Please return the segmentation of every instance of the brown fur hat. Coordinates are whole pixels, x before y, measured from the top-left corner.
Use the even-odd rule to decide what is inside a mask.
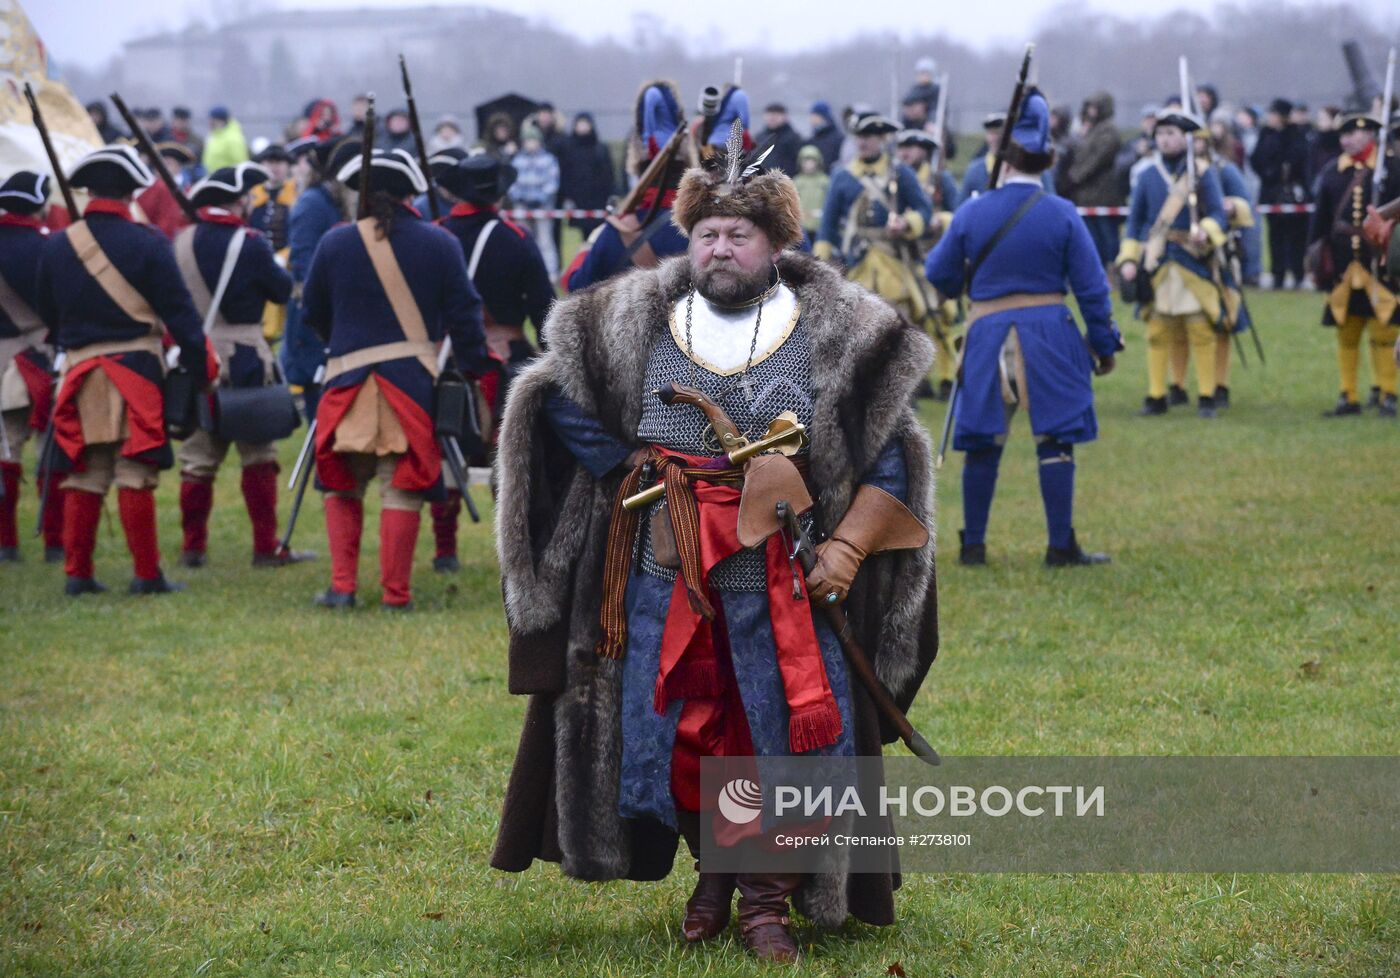
[[[730,167],[727,152],[719,155],[705,166],[689,169],[681,179],[672,210],[672,222],[688,237],[692,228],[704,218],[718,216],[747,218],[764,231],[776,248],[785,249],[802,240],[802,208],[794,182],[780,170],[761,171],[746,177],[743,159]]]

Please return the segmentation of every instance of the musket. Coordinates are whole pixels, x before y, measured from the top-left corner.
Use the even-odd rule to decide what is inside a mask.
[[[614,213],[614,217],[622,217],[635,211],[647,190],[660,181],[669,167],[686,134],[686,121],[682,118],[678,122],[675,132],[648,165],[639,178],[636,184],[622,200]],[[654,207],[653,212],[660,210]]]
[[[52,466],[56,440],[52,413],[45,431],[36,473],[41,487],[39,497],[35,531],[35,537],[42,535],[45,516],[49,502],[49,487],[52,480],[46,477]]]
[[[945,72],[940,78],[938,103],[935,110],[934,123],[934,133],[936,140],[933,159],[930,160],[930,168],[934,178],[934,188],[936,193],[941,193],[941,182],[939,178],[942,172],[946,155],[943,150],[945,140],[946,118],[948,99],[949,74]]]
[[[77,221],[81,219],[72,190],[63,171],[50,135],[31,85],[27,82],[24,87],[26,98],[30,106],[34,124],[40,136],[71,221]],[[39,455],[37,474],[41,485],[36,526],[36,536],[42,534],[44,516],[48,506],[50,480],[46,476],[51,467],[55,440],[53,414],[51,410]],[[9,447],[7,443],[5,457],[9,457]]]
[[[24,92],[30,108],[34,124],[39,134],[60,192],[70,216],[70,220],[75,222],[81,218],[72,190],[63,171],[50,135],[31,85],[27,81],[24,86]]]
[[[154,170],[170,192],[190,223],[200,223],[201,219],[190,201],[173,178],[165,164],[164,160],[154,146],[149,135],[140,125],[120,95],[114,91],[110,97],[144,153],[151,159]]]
[[[1185,142],[1185,171],[1190,228],[1190,235],[1194,238],[1201,230],[1199,207],[1199,177],[1197,173],[1194,132],[1187,132]],[[1242,342],[1229,319],[1227,292],[1221,272],[1219,254],[1212,249],[1211,253],[1205,256],[1204,262],[1209,269],[1212,284],[1215,288],[1220,306],[1220,322],[1215,324],[1217,329],[1227,329],[1231,332],[1242,366],[1247,366]],[[1179,88],[1182,111],[1192,117],[1198,116],[1194,95],[1189,82],[1189,69],[1187,57],[1183,55],[1179,57]]]
[[[1384,190],[1387,173],[1387,150],[1391,131],[1392,101],[1394,96],[1397,52],[1393,46],[1389,51],[1382,104],[1381,129],[1377,146],[1376,163],[1373,175],[1373,189],[1371,201],[1378,201]]]
[[[420,167],[427,183],[429,206],[433,220],[438,221],[441,216],[438,198],[430,166],[417,108],[404,55],[400,52],[399,59],[402,82],[406,98],[411,129],[417,148]]]
[[[988,191],[996,189],[1005,158],[1007,146],[1024,98],[1034,50],[1034,43],[1027,43],[1017,82],[1013,92],[1008,113],[989,175],[987,187]],[[955,371],[935,460],[935,469],[941,469],[946,455],[952,433],[956,409],[960,399],[962,384],[962,365],[960,356],[958,366]],[[970,292],[971,282],[967,281],[965,291]]]
[[[369,216],[368,202],[369,192],[369,181],[373,155],[374,134],[376,122],[374,109],[375,97],[372,92],[367,94],[368,107],[365,114],[362,145],[362,159],[358,185],[357,218],[363,219]]]
[[[289,490],[294,489],[293,503],[279,548],[279,552],[286,552],[290,550],[290,543],[314,465],[309,456],[314,445],[317,428],[317,419],[312,418],[304,442],[300,451],[288,486]]]
[[[998,146],[989,175],[987,187],[989,191],[997,188],[1001,171],[1005,160],[1007,146],[1016,123],[1027,86],[1027,81],[1031,65],[1034,48],[1034,43],[1027,43],[1017,82],[1013,92],[1007,117],[1003,127],[1001,136],[998,140]]]
[[[896,730],[900,738],[913,754],[933,767],[942,763],[939,754],[913,726],[888,689],[878,677],[868,656],[854,635],[848,618],[840,605],[824,603],[821,607],[840,643],[851,671],[868,693],[876,709]],[[789,557],[800,562],[805,574],[810,574],[816,563],[816,554],[809,535],[802,526],[793,507],[786,500],[776,503],[779,522],[783,526],[784,542],[791,545]]]
[[[286,552],[290,550],[290,543],[314,465],[313,455],[317,430],[317,419],[313,416],[309,423],[307,432],[296,459],[288,484],[288,491],[294,491],[293,504],[278,552]],[[311,384],[319,387],[324,380],[327,367],[323,364],[318,367]]]

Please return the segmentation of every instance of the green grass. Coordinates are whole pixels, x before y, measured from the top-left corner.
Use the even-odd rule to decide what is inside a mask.
[[[525,701],[505,693],[505,637],[488,525],[465,528],[462,575],[433,576],[427,532],[420,541],[415,614],[404,618],[368,608],[346,618],[317,613],[307,602],[328,576],[328,562],[253,572],[235,467],[220,476],[209,568],[183,574],[189,593],[139,601],[118,593],[130,574],[123,544],[103,526],[97,571],[115,593],[71,603],[61,596],[61,571],[38,562],[27,537],[28,565],[0,567],[0,848],[0,975],[716,975],[769,973],[749,960],[734,937],[696,950],[679,947],[677,926],[693,877],[687,865],[663,883],[587,885],[563,879],[551,864],[508,876],[486,866]],[[1099,382],[1102,440],[1081,450],[1077,525],[1082,542],[1114,554],[1109,567],[1056,573],[1042,569],[1043,529],[1029,436],[1018,419],[992,516],[988,569],[956,566],[960,459],[950,458],[939,493],[943,651],[916,706],[914,721],[947,754],[1392,754],[1400,752],[1398,616],[1390,576],[1400,563],[1397,425],[1372,417],[1324,422],[1317,414],[1336,397],[1332,333],[1317,327],[1318,297],[1259,296],[1253,299],[1269,345],[1270,367],[1236,371],[1232,411],[1210,424],[1183,410],[1155,420],[1133,418],[1145,384],[1141,324],[1125,322],[1129,345],[1118,372]],[[800,932],[810,951],[804,974],[881,976],[897,961],[910,976],[1387,976],[1400,972],[1400,896],[1393,876],[957,875],[909,877],[898,898],[899,926]],[[177,480],[167,473],[160,492],[160,525],[168,556],[178,547]],[[306,508],[299,543],[325,548],[319,504]],[[373,604],[377,537],[366,534],[362,594]]]

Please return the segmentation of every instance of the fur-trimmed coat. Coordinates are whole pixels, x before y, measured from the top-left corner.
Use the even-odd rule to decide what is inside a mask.
[[[618,815],[622,662],[596,656],[604,557],[610,514],[622,472],[595,480],[552,433],[543,405],[559,391],[596,417],[619,441],[636,446],[644,375],[654,343],[666,331],[670,306],[689,289],[689,259],[680,256],[567,297],[554,306],[547,322],[550,349],[515,381],[501,431],[498,458],[497,541],[510,639],[509,691],[531,696],[491,863],[498,869],[523,872],[535,858],[560,862],[564,874],[586,880],[663,878],[670,872],[679,837],[653,820],[624,820]],[[932,528],[934,491],[929,438],[911,409],[912,392],[930,366],[934,348],[926,335],[900,318],[887,304],[810,257],[788,251],[778,261],[783,280],[796,292],[810,337],[815,410],[809,455],[818,530],[829,534],[845,513],[863,474],[891,438],[903,443],[909,477],[908,508]],[[846,605],[857,634],[898,703],[908,707],[936,655],[938,640],[933,541],[921,550],[874,555],[865,562]],[[893,892],[900,880],[893,851],[888,873],[851,875],[841,869],[809,876],[798,896],[798,908],[820,925],[839,926],[849,913],[873,925],[894,921]],[[865,692],[853,682],[857,753],[876,756],[896,735],[878,720]],[[885,830],[873,821],[857,828]]]

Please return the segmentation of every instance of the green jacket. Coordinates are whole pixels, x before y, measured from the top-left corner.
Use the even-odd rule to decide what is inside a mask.
[[[815,237],[816,233],[820,226],[821,214],[829,188],[830,178],[827,173],[798,173],[793,179],[799,198],[803,215],[803,228]]]
[[[205,141],[202,159],[202,163],[206,171],[211,173],[220,168],[234,166],[248,160],[250,156],[245,138],[239,122],[231,118],[225,127],[210,131]]]

